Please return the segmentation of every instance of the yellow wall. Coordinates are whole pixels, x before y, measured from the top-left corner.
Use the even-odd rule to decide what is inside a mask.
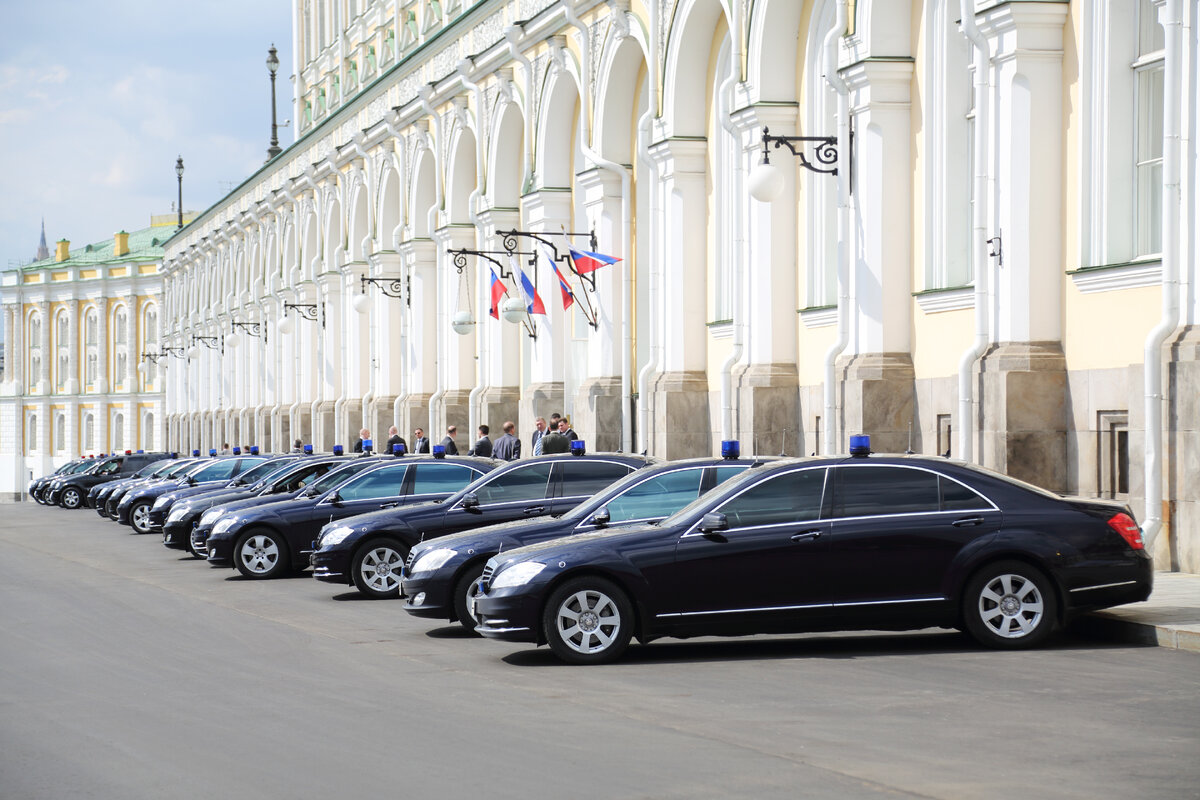
[[[1065,291],[1066,312],[1064,321],[1065,335],[1064,348],[1069,370],[1114,368],[1143,363],[1144,340],[1161,318],[1161,290],[1158,286],[1084,294],[1071,284]]]

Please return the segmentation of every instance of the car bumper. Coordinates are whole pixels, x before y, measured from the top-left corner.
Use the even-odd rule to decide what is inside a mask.
[[[1091,575],[1081,576],[1077,574],[1071,582],[1071,588],[1066,591],[1068,613],[1073,614],[1146,600],[1152,592],[1154,576],[1152,558],[1144,551],[1138,551],[1131,558],[1128,564],[1115,569],[1110,567]]]
[[[205,556],[210,564],[225,566],[232,565],[234,544],[232,540],[221,538],[215,538],[210,536],[206,542],[205,547],[206,547]]]
[[[309,563],[313,570],[313,577],[326,583],[347,584],[352,583],[350,572],[351,551],[348,549],[339,548],[325,551],[316,550],[310,554]]]
[[[540,608],[540,596],[529,593],[514,593],[506,588],[477,597],[475,610],[479,624],[474,631],[485,637],[506,641],[536,643],[540,640],[538,635]]]
[[[404,610],[415,616],[436,619],[454,619],[453,603],[451,598],[453,573],[449,571],[443,576],[440,570],[432,574],[417,578],[403,576],[401,580],[401,596],[405,598]]]
[[[53,505],[59,502],[61,495],[61,490],[55,489],[44,493],[44,500],[46,504]]]
[[[183,521],[168,523],[163,526],[163,543],[167,548],[186,550],[190,548],[190,539],[193,528],[189,521]]]
[[[169,506],[157,510],[151,509],[149,516],[149,521],[151,530],[156,531],[162,531],[165,525],[168,514]]]

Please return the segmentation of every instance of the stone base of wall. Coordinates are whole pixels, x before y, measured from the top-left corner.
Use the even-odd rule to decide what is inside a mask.
[[[480,397],[480,423],[489,425],[490,432],[489,437],[494,443],[503,433],[502,427],[505,421],[511,421],[518,426],[517,435],[520,436],[519,416],[521,400],[520,387],[511,386],[507,387],[487,387]],[[474,431],[470,434],[474,438]]]
[[[1066,443],[1067,407],[1065,358],[1059,342],[1037,342],[1033,343],[1006,343],[994,346],[981,359],[976,369],[982,413],[978,426],[981,460],[985,466],[1054,491],[1066,491],[1067,448]]]
[[[647,391],[652,395],[650,439],[653,443],[652,453],[668,460],[706,456],[713,453],[709,403],[709,389],[707,375],[701,371],[662,372],[652,377]]]
[[[393,411],[395,396],[378,396],[373,401],[368,415],[369,427],[382,448],[388,437],[387,431],[390,427],[395,425],[406,442],[411,440],[411,431],[405,431],[399,427],[399,421],[394,418]]]
[[[839,361],[838,371],[842,380],[843,404],[839,429],[842,434],[837,443],[839,452],[849,452],[849,436],[862,433],[870,436],[872,451],[882,453],[901,453],[907,450],[911,432],[918,427],[914,417],[915,405],[915,380],[912,360],[908,353],[865,353]]]
[[[575,397],[573,426],[580,437],[586,441],[589,452],[615,452],[622,449],[622,387],[620,377],[611,376],[585,379]]]
[[[1167,524],[1159,535],[1159,545],[1165,549],[1167,558],[1159,558],[1159,547],[1155,548],[1156,563],[1172,570],[1200,573],[1200,325],[1183,328],[1168,344],[1166,354],[1169,359],[1165,375],[1169,401],[1163,417],[1168,433],[1165,450],[1166,477],[1164,482],[1165,496],[1175,499],[1168,503],[1164,517]]]
[[[565,413],[564,398],[564,387],[562,382],[544,382],[532,384],[526,387],[521,395],[519,407],[520,411],[520,418],[517,422],[520,431],[525,432],[526,437],[533,430],[536,417],[541,416],[549,420],[550,415],[554,413]]]
[[[737,417],[734,424],[734,438],[740,440],[743,455],[803,455],[797,367],[793,364],[757,364],[747,366],[734,374],[733,381],[737,398]]]
[[[314,449],[318,451],[331,451],[334,445],[341,444],[348,449],[354,441],[340,442],[336,441],[335,418],[335,401],[326,401],[319,404],[313,422],[313,437]],[[357,441],[357,427],[352,438]]]
[[[460,453],[465,453],[473,446],[476,436],[474,431],[466,430],[469,426],[469,412],[470,390],[466,389],[449,390],[443,395],[442,403],[446,425],[453,425],[457,427],[457,433],[455,441]],[[445,428],[430,436],[432,443],[437,444],[445,435]]]
[[[437,443],[444,435],[444,431],[436,431],[431,429],[431,420],[429,406],[431,395],[427,393],[408,394],[400,403],[399,417],[396,423],[407,442],[412,442],[413,433],[418,426],[423,430],[432,443]],[[395,400],[391,402],[394,409]]]

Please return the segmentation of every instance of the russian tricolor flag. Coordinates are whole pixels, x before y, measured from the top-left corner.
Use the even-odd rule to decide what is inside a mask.
[[[522,268],[520,271],[520,282],[527,305],[527,312],[530,314],[537,314],[546,315],[546,311],[544,305],[533,284]]]
[[[491,294],[491,305],[489,309],[489,315],[498,320],[499,318],[499,301],[509,290],[497,276],[493,268],[491,274],[490,290]]]
[[[592,272],[602,267],[611,265],[623,259],[593,252],[576,250],[570,247],[569,251],[575,270],[579,274],[584,274]]]
[[[574,295],[569,285],[561,272],[558,268],[554,256],[544,244],[543,247],[543,252],[545,259],[549,264],[559,282],[564,312],[575,302]]]

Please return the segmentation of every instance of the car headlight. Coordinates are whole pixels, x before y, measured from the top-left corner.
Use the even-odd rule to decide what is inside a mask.
[[[440,568],[451,558],[456,554],[456,550],[449,548],[435,548],[424,553],[415,561],[411,570],[413,574],[435,570]]]
[[[225,533],[233,527],[236,521],[236,517],[223,517],[216,525],[213,530],[213,534],[217,535]]]
[[[169,498],[165,495],[155,500],[152,506],[152,510],[157,511],[163,508],[171,502]]]
[[[353,527],[344,525],[335,527],[324,533],[319,538],[319,547],[331,546],[339,544],[345,540],[353,531]]]
[[[223,512],[219,509],[212,509],[205,512],[200,518],[199,525],[203,527],[213,526],[221,516]]]
[[[189,510],[186,506],[176,505],[171,511],[166,520],[171,523],[181,522],[187,515]]]
[[[502,571],[491,580],[490,588],[497,589],[519,586],[526,584],[542,571],[546,565],[539,562],[520,562]]]

